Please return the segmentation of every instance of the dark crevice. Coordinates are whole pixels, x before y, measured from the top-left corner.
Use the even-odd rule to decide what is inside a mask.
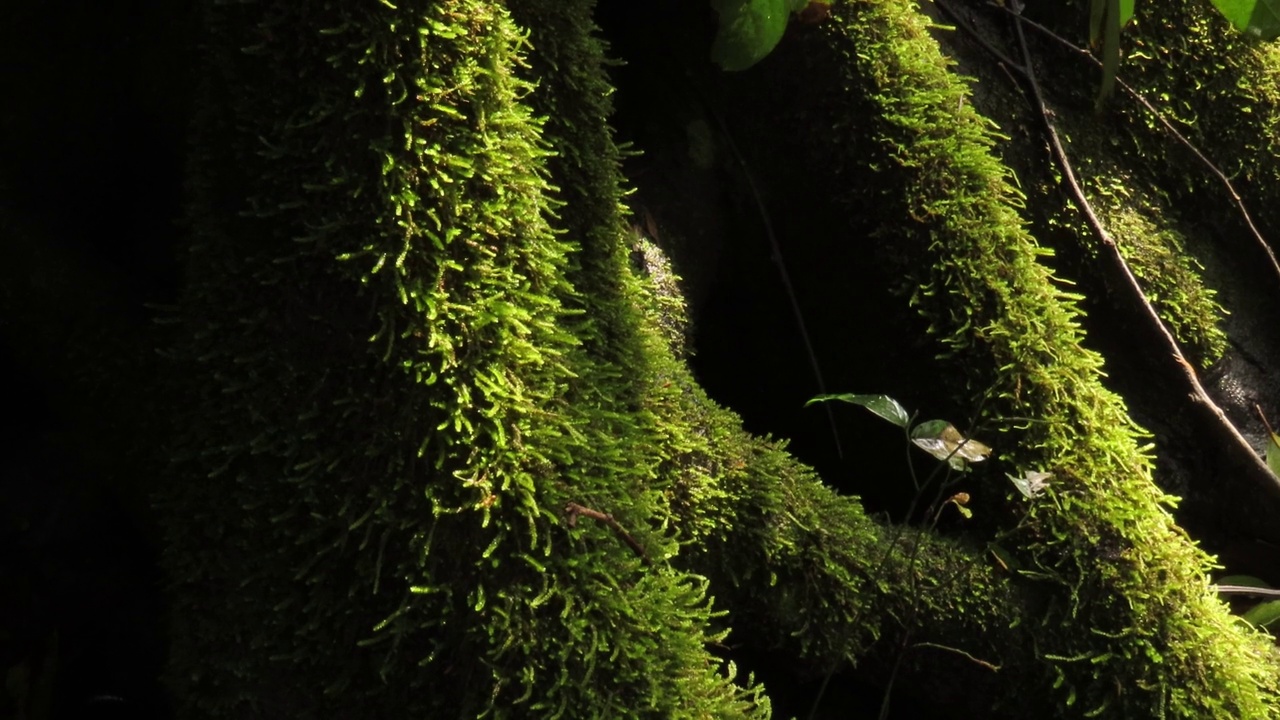
[[[937,398],[959,396],[937,372],[936,348],[894,284],[902,282],[878,258],[891,239],[871,237],[879,218],[859,216],[835,202],[834,179],[817,171],[812,155],[825,128],[821,101],[787,72],[804,67],[804,38],[789,34],[771,57],[743,73],[722,73],[708,58],[716,20],[708,4],[661,0],[653,3],[601,3],[595,18],[620,65],[611,70],[616,111],[612,123],[618,138],[640,153],[628,159],[623,169],[635,192],[629,200],[638,227],[653,232],[683,278],[693,317],[691,367],[712,399],[740,414],[748,431],[787,440],[793,456],[817,469],[825,482],[842,493],[859,496],[868,511],[900,518],[914,495],[906,460],[909,451],[901,430],[852,405],[836,404],[833,414],[844,454],[837,453],[828,416],[821,407],[803,407],[820,389],[811,365],[816,358],[828,392],[885,393],[927,418],[946,417],[961,425],[977,408],[937,405]],[[744,628],[731,639],[741,645],[730,657],[766,683],[777,717],[806,717],[823,684],[822,673],[792,658],[780,660],[770,648],[753,648]],[[841,671],[826,688],[818,717],[878,717],[884,678]],[[894,696],[893,717],[934,717],[940,709],[913,705],[912,698]],[[792,304],[797,305],[813,342],[813,358],[806,348]],[[917,453],[916,466],[926,473],[933,460]],[[776,256],[780,256],[792,289],[790,294]]]

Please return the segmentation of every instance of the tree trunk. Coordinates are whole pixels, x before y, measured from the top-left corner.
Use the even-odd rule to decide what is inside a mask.
[[[1198,3],[1141,4],[1120,76],[1133,86],[1095,107],[1097,71],[1081,47],[1087,10],[1067,4],[1045,17],[952,0],[922,9],[902,0],[835,3],[828,18],[792,26],[769,58],[738,74],[708,64],[710,7],[682,1],[597,9],[590,0],[302,2],[204,4],[204,51],[189,164],[189,240],[170,362],[174,459],[156,496],[169,584],[171,650],[166,678],[182,717],[757,717],[931,709],[979,717],[1269,717],[1280,715],[1280,685],[1271,637],[1242,625],[1208,583],[1216,551],[1233,571],[1280,581],[1273,555],[1280,486],[1256,454],[1265,441],[1253,404],[1275,416],[1279,269],[1265,239],[1278,231],[1275,52],[1240,38]],[[798,409],[820,391],[891,394],[924,419],[942,417],[993,454],[959,469],[914,451],[908,436],[853,405]],[[751,385],[707,396],[719,360],[747,369]],[[1009,480],[1047,472],[1044,488],[1024,495]],[[743,429],[735,392],[751,429],[796,435],[794,446]],[[761,399],[776,393],[797,410],[770,417]],[[631,66],[613,67],[594,22]],[[760,317],[732,318],[743,297],[759,303]],[[646,154],[620,150],[614,128]],[[1161,108],[1167,127],[1135,97]]]

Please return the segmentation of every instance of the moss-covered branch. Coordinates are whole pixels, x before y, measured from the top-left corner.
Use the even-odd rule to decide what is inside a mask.
[[[623,225],[618,151],[610,138],[603,51],[591,34],[589,2],[527,2],[508,9],[480,1],[208,5],[208,69],[193,165],[192,243],[176,358],[191,398],[178,420],[181,456],[161,497],[174,585],[172,685],[186,715],[217,717],[376,717],[411,714],[510,717],[763,717],[769,700],[712,652],[726,636],[788,653],[818,673],[849,663],[889,668],[905,657],[903,675],[920,688],[946,666],[1010,713],[1270,717],[1279,693],[1268,640],[1237,625],[1204,582],[1209,560],[1172,521],[1138,430],[1119,399],[1100,385],[1101,358],[1082,348],[1075,298],[1059,289],[1018,212],[1024,200],[991,150],[997,139],[943,59],[923,17],[905,2],[849,2],[802,43],[789,68],[836,130],[809,138],[812,164],[849,208],[875,220],[866,255],[896,264],[962,395],[985,400],[983,422],[1000,441],[1002,468],[1052,471],[1050,494],[1026,504],[996,472],[974,475],[989,518],[962,537],[874,522],[769,441],[753,438],[699,390],[677,353],[680,302],[630,265],[633,239]],[[587,507],[609,523],[569,522],[563,507]],[[987,543],[1003,547],[1013,563],[998,562]]]
[[[1062,705],[1116,717],[1165,713],[1183,718],[1229,714],[1264,717],[1276,707],[1275,665],[1266,640],[1240,629],[1204,584],[1210,562],[1179,530],[1168,513],[1169,499],[1154,484],[1140,431],[1129,422],[1122,401],[1100,385],[1100,358],[1083,349],[1071,295],[1057,289],[1048,270],[1038,260],[1047,254],[1026,231],[1017,211],[1023,199],[989,149],[997,138],[965,102],[966,88],[948,72],[924,18],[897,3],[854,4],[824,38],[828,54],[813,62],[846,71],[844,86],[833,88],[827,99],[834,117],[875,118],[847,131],[858,140],[830,150],[845,157],[844,166],[879,170],[876,197],[850,197],[850,203],[884,218],[881,235],[893,238],[917,287],[911,298],[951,357],[950,372],[964,375],[994,415],[1032,418],[1032,423],[1005,432],[1006,460],[1019,467],[1053,471],[1055,503],[1037,503],[1027,521],[999,533],[1015,544],[1021,564],[1050,579],[1037,647],[1047,687],[1053,687]]]

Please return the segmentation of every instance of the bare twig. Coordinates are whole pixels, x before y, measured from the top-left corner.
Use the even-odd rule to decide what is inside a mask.
[[[1252,472],[1254,479],[1274,497],[1280,494],[1280,486],[1246,440],[1204,389],[1191,363],[1186,359],[1174,337],[1142,290],[1140,284],[1085,196],[1058,134],[1037,82],[1029,48],[1022,27],[1023,19],[1020,13],[1014,13],[1014,27],[1024,61],[1022,68],[1030,91],[1030,98],[1038,112],[1056,161],[1070,191],[1073,202],[1084,216],[1088,225],[1103,246],[1113,272],[1123,280],[1122,285],[1130,292],[1158,339],[1180,367],[1195,407],[1201,408],[1205,418],[1240,459]]]
[[[645,550],[636,539],[621,526],[611,514],[601,512],[570,501],[564,509],[569,527],[575,527],[579,516],[584,516],[595,520],[604,524],[614,531],[631,549],[641,560],[646,566],[653,566],[652,562]]]
[[[1253,483],[1272,499],[1280,499],[1280,485],[1246,440],[1211,398],[1200,382],[1193,366],[1185,357],[1172,334],[1143,292],[1140,284],[1086,197],[1054,124],[1052,114],[1045,102],[1035,74],[1030,51],[1022,26],[1025,21],[1020,12],[1020,5],[1012,3],[1013,9],[1009,10],[1022,59],[1022,63],[1014,63],[1001,53],[992,53],[1024,80],[1028,99],[1037,113],[1055,162],[1058,166],[1073,203],[1084,217],[1088,226],[1103,248],[1103,253],[1109,261],[1106,265],[1118,284],[1128,292],[1133,302],[1141,311],[1152,337],[1177,364],[1195,408],[1199,408],[1201,416],[1226,444],[1230,453],[1240,461]],[[975,38],[980,37],[944,0],[935,0],[935,4],[952,19],[956,26]],[[991,43],[979,40],[985,50]]]
[[[1194,144],[1179,131],[1146,97],[1122,80],[1117,79],[1117,83],[1131,99],[1140,105],[1158,121],[1169,135],[1190,152],[1221,184],[1234,203],[1257,247],[1261,249],[1275,275],[1276,282],[1280,287],[1280,264],[1274,252],[1255,224],[1241,196],[1225,173]],[[1042,25],[1019,15],[1020,21],[1062,46],[1079,57],[1101,67],[1102,63],[1087,50],[1078,46]],[[1013,11],[1008,8],[999,8],[1012,16]]]
[[[1269,434],[1273,436],[1276,434],[1259,405],[1255,404],[1255,410]]]
[[[1117,84],[1127,96],[1152,116],[1173,139],[1191,153],[1221,185],[1235,206],[1257,249],[1261,250],[1267,265],[1271,268],[1278,289],[1280,289],[1280,263],[1270,245],[1257,227],[1240,194],[1226,174],[1197,146],[1184,135],[1141,93],[1123,80],[1117,77]],[[1030,81],[1031,68],[1013,60],[962,19],[946,0],[935,0],[934,4],[955,23],[957,27],[999,61],[1007,73],[1011,69]],[[1038,22],[1025,18],[1018,8],[992,3],[991,6],[1016,19],[1017,23],[1030,27],[1081,59],[1102,69],[1102,62],[1086,49],[1080,47]]]
[[[999,672],[1001,666],[982,660],[963,650],[949,646],[928,642],[918,642],[910,646],[911,649],[922,648],[932,648],[957,654],[993,672]]]
[[[1241,595],[1271,597],[1280,597],[1280,590],[1248,586],[1232,585],[1211,585],[1210,588],[1220,594],[1227,595]]]

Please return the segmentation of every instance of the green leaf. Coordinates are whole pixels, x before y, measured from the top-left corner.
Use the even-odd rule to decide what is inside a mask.
[[[986,459],[992,452],[991,448],[978,441],[964,438],[953,425],[946,421],[936,419],[921,423],[911,431],[911,441],[937,459],[947,461],[955,470],[963,470],[966,466],[966,462],[979,462]]]
[[[719,13],[719,28],[711,49],[712,60],[728,71],[738,71],[747,69],[768,55],[783,36],[793,5],[792,0],[711,0],[712,7]]]
[[[1213,5],[1239,30],[1264,40],[1273,40],[1280,36],[1280,0],[1211,0]]]
[[[1096,46],[1101,36],[1105,20],[1105,12],[1107,0],[1091,0],[1089,25],[1090,33],[1090,46]]]
[[[1215,584],[1218,585],[1252,587],[1268,589],[1272,587],[1265,581],[1254,576],[1244,575],[1231,575],[1219,578]]]
[[[1120,18],[1120,0],[1106,0],[1107,4],[1103,32],[1102,60],[1103,64],[1103,76],[1096,102],[1097,107],[1101,108],[1102,102],[1112,95],[1117,77],[1120,59],[1120,32],[1122,25]]]
[[[1090,44],[1096,46],[1099,39],[1103,34],[1104,23],[1107,18],[1106,14],[1107,0],[1092,0],[1090,10]],[[1116,29],[1122,28],[1131,21],[1135,10],[1135,0],[1119,0],[1119,14],[1120,20]]]
[[[1280,476],[1280,436],[1273,432],[1269,432],[1270,439],[1267,445],[1266,454],[1266,461],[1268,466],[1275,475]]]
[[[1089,27],[1090,31],[1090,44],[1097,49],[1101,38],[1101,56],[1103,67],[1103,75],[1095,105],[1100,109],[1103,103],[1114,91],[1120,60],[1120,31],[1134,16],[1134,0],[1091,0]]]
[[[879,416],[900,427],[904,428],[908,426],[910,419],[905,409],[894,399],[885,395],[853,394],[826,394],[817,396],[806,403],[806,407],[815,403],[834,400],[862,406]]]
[[[1274,600],[1257,604],[1244,613],[1241,617],[1252,626],[1260,628],[1267,628],[1276,623],[1280,618],[1280,600]]]

